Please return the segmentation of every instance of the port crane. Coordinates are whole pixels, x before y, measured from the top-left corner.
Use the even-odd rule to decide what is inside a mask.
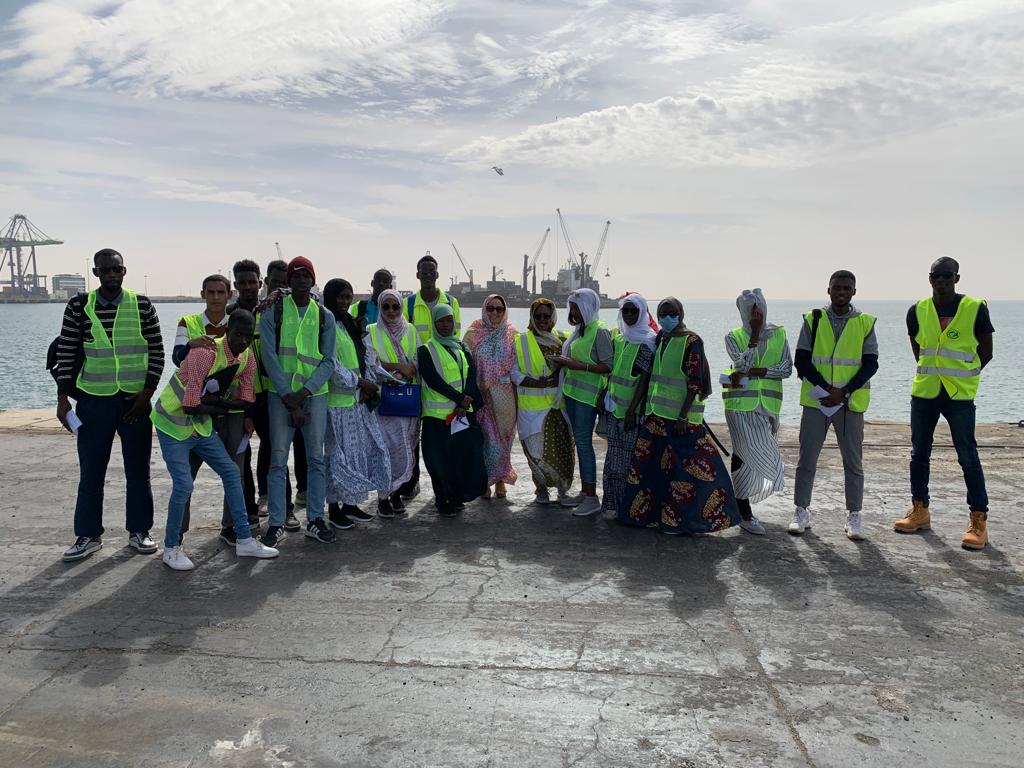
[[[611,221],[606,221],[600,240],[597,247],[594,252],[593,263],[591,267],[591,272],[596,273],[597,271],[606,247],[610,225]],[[610,270],[608,270],[606,276],[610,276]]]
[[[575,270],[580,286],[585,286],[592,278],[592,273],[598,266],[607,244],[607,238],[610,226],[610,221],[606,221],[600,240],[592,258],[578,248],[569,231],[568,226],[560,210],[556,208],[559,224],[569,252],[569,268]]]
[[[461,254],[453,242],[452,241],[451,245],[458,259],[469,279],[469,287],[470,291],[475,290],[474,274],[472,269],[468,268]],[[454,285],[454,279],[452,281]]]
[[[285,259],[283,252],[279,243],[275,241],[274,243],[278,256],[280,260],[284,261]]]
[[[545,244],[550,232],[550,227],[547,227],[542,235],[531,259],[528,253],[524,255],[522,282],[522,289],[525,294],[530,292],[527,282],[531,273],[533,277],[532,294],[537,296],[537,279],[536,266],[538,258]]]

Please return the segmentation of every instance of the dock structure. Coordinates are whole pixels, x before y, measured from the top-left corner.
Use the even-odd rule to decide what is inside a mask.
[[[9,300],[22,300],[34,298],[46,298],[48,294],[45,275],[39,275],[36,254],[36,247],[63,244],[63,240],[52,238],[41,231],[24,214],[14,214],[0,233],[0,277],[7,270],[9,274],[7,279],[0,278],[0,297]]]
[[[0,412],[0,507],[5,525],[0,580],[0,765],[9,766],[773,766],[1017,766],[1024,751],[1024,636],[1024,523],[1018,499],[1024,459],[1024,428],[980,425],[978,435],[990,491],[992,547],[976,554],[959,549],[967,518],[963,484],[947,432],[937,433],[932,476],[932,532],[902,537],[890,529],[908,505],[909,426],[869,423],[866,432],[865,542],[850,542],[843,534],[842,467],[837,449],[826,447],[818,470],[811,531],[799,538],[784,532],[792,508],[785,492],[756,507],[769,535],[755,538],[738,530],[689,539],[618,526],[611,518],[579,519],[560,508],[533,506],[529,471],[518,448],[513,455],[521,479],[505,500],[476,501],[456,520],[433,513],[427,481],[405,520],[380,520],[342,533],[332,547],[290,537],[277,561],[241,562],[218,543],[222,489],[206,468],[197,483],[186,545],[198,568],[187,574],[170,572],[156,557],[131,554],[123,527],[124,484],[116,449],[106,487],[104,548],[89,560],[69,565],[58,561],[70,538],[77,477],[76,445],[47,412]],[[159,540],[170,484],[155,453],[153,483]],[[785,427],[781,437],[790,480],[796,457],[796,429]]]

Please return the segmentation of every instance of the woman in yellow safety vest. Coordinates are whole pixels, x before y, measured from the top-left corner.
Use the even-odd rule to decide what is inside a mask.
[[[417,341],[415,329],[407,321],[403,314],[401,294],[393,289],[385,289],[378,297],[379,314],[377,322],[368,326],[364,339],[367,371],[384,370],[388,376],[377,373],[377,382],[386,386],[388,381],[393,379],[412,384],[418,383],[416,356]],[[390,456],[391,478],[386,494],[378,494],[378,516],[388,518],[405,513],[405,507],[398,489],[411,478],[417,462],[416,449],[419,440],[421,419],[417,416],[378,415],[378,421]]]
[[[569,322],[576,328],[564,345],[561,355],[551,359],[551,363],[562,368],[561,390],[567,417],[571,425],[575,441],[581,482],[581,495],[562,499],[560,503],[566,507],[575,507],[573,514],[577,516],[587,516],[599,513],[601,506],[596,490],[596,457],[593,444],[594,430],[599,405],[607,388],[607,377],[611,372],[614,359],[614,348],[611,333],[599,318],[600,299],[592,289],[583,288],[572,292],[568,299]]]
[[[650,373],[644,375],[640,385],[646,405],[629,468],[626,491],[618,512],[618,521],[626,525],[657,528],[667,534],[692,534],[718,531],[738,523],[740,518],[729,474],[703,418],[703,403],[711,391],[710,374],[701,339],[685,326],[683,305],[676,298],[666,298],[658,305],[657,318],[661,328]]]
[[[554,330],[557,319],[556,306],[550,299],[540,298],[531,303],[528,330],[516,337],[516,366],[512,373],[517,390],[517,430],[530,469],[535,487],[535,502],[543,505],[551,502],[548,488],[556,488],[559,500],[564,497],[572,485],[575,467],[575,456],[573,438],[559,400],[559,378],[557,370],[547,362],[560,354],[567,337],[566,332]]]
[[[454,516],[470,501],[482,496],[487,489],[487,473],[484,461],[482,435],[475,412],[483,403],[477,383],[475,363],[469,350],[454,334],[454,316],[450,305],[438,304],[433,311],[433,336],[418,349],[417,361],[422,383],[422,455],[433,486],[436,507],[442,516]]]
[[[614,339],[615,355],[604,406],[607,413],[605,435],[608,443],[603,472],[603,491],[602,510],[616,512],[626,490],[626,478],[637,435],[637,412],[641,402],[640,379],[651,370],[656,337],[655,325],[651,320],[646,299],[637,293],[630,293],[619,301],[618,332]]]
[[[784,488],[784,464],[777,440],[783,396],[783,381],[792,374],[792,359],[784,329],[768,322],[766,301],[760,289],[743,290],[736,302],[742,324],[725,335],[726,350],[732,362],[725,374],[729,377],[729,384],[723,384],[723,403],[732,446],[731,470],[733,483],[742,520],[739,524],[743,530],[756,535],[765,535],[766,531],[752,511],[751,504],[764,500]]]
[[[336,317],[336,365],[328,386],[328,418],[325,437],[326,495],[329,523],[337,529],[351,528],[354,524],[370,521],[374,517],[357,506],[367,500],[370,490],[386,496],[391,485],[391,468],[387,447],[376,416],[367,406],[367,402],[378,395],[378,385],[366,375],[366,353],[360,327],[348,311],[353,297],[352,285],[344,279],[333,279],[324,284],[323,303]]]

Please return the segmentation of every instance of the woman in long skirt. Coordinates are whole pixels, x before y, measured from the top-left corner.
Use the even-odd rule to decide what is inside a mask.
[[[351,528],[355,522],[368,522],[374,517],[357,506],[366,501],[371,490],[386,494],[391,482],[391,469],[388,451],[375,414],[365,404],[377,394],[377,384],[366,377],[365,349],[358,325],[348,312],[353,296],[352,284],[342,279],[332,279],[324,287],[324,304],[337,318],[336,366],[329,383],[328,404],[328,419],[325,437],[325,456],[327,467],[327,499],[330,525],[340,529]]]
[[[462,339],[470,351],[476,366],[477,381],[483,400],[483,407],[477,416],[484,436],[484,457],[488,475],[488,489],[484,496],[490,498],[490,486],[494,486],[494,496],[504,498],[507,492],[506,484],[515,484],[518,477],[511,460],[511,445],[516,432],[516,387],[512,379],[512,372],[515,366],[515,341],[518,331],[508,320],[506,302],[499,294],[490,294],[484,302],[481,319],[473,322]]]
[[[449,305],[438,304],[433,311],[434,335],[418,351],[418,367],[422,384],[423,417],[422,454],[433,488],[437,509],[442,516],[454,516],[470,501],[480,497],[487,490],[487,476],[483,456],[482,433],[475,414],[482,402],[477,383],[475,366],[471,353],[455,335],[453,311]]]
[[[627,478],[626,492],[618,509],[618,521],[626,525],[656,528],[667,534],[690,534],[714,532],[739,523],[740,517],[729,474],[712,437],[703,421],[703,401],[710,392],[710,375],[701,339],[685,327],[683,306],[676,298],[662,300],[658,308],[658,321],[662,329],[658,337],[651,373],[644,376],[645,417],[639,428]]]
[[[739,525],[746,531],[758,535],[765,535],[765,529],[753,512],[751,506],[782,490],[784,486],[784,464],[777,440],[783,391],[781,382],[792,374],[792,359],[784,329],[766,322],[767,306],[761,290],[745,290],[736,300],[742,325],[725,336],[725,344],[732,363],[730,370],[731,386],[723,390],[725,414],[732,445],[732,479],[742,520]]]
[[[373,372],[380,366],[389,376],[404,382],[414,383],[418,381],[416,365],[416,331],[404,318],[401,295],[393,289],[387,289],[378,296],[379,315],[377,323],[368,326],[364,341],[367,370]],[[398,489],[411,479],[416,462],[415,449],[420,433],[420,417],[385,415],[378,413],[378,421],[391,459],[391,480],[385,495],[378,494],[378,515],[389,518],[405,513],[405,507]],[[378,383],[385,382],[386,377],[378,373]]]
[[[565,496],[572,484],[575,470],[575,449],[572,434],[563,410],[557,406],[559,379],[557,371],[549,365],[548,360],[560,354],[567,337],[566,333],[554,330],[557,319],[556,306],[550,299],[540,298],[531,303],[528,330],[518,335],[516,341],[516,365],[512,375],[517,388],[518,411],[517,427],[522,447],[531,471],[537,504],[547,504],[552,501],[548,488],[555,488],[559,499]]]

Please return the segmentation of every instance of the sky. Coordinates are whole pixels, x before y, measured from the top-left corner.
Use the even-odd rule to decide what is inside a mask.
[[[96,249],[114,247],[125,256],[128,286],[154,294],[196,293],[205,274],[228,271],[237,258],[272,261],[278,241],[286,258],[302,254],[314,260],[320,278],[345,277],[362,290],[380,265],[393,269],[402,288],[414,288],[415,261],[428,249],[439,261],[442,285],[464,277],[450,245],[454,242],[479,281],[496,267],[515,280],[547,227],[553,228],[537,262],[550,275],[568,256],[554,214],[561,207],[576,248],[594,253],[605,221],[612,221],[599,273],[605,293],[631,291],[693,299],[733,298],[744,288],[761,287],[770,299],[822,298],[830,272],[845,267],[857,273],[860,298],[905,299],[928,293],[927,266],[942,254],[960,260],[963,291],[993,299],[1020,299],[1024,205],[1024,0],[675,1],[339,0],[0,0],[0,223],[19,212],[65,245],[39,249],[41,273],[84,272]]]

